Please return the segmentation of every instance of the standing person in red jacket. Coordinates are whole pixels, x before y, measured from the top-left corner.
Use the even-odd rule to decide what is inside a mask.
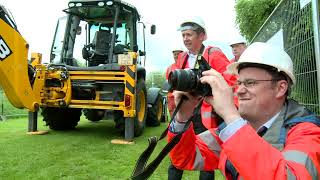
[[[206,30],[205,25],[202,19],[198,17],[194,17],[185,20],[181,23],[179,29],[182,34],[183,42],[188,51],[179,54],[176,64],[176,69],[187,69],[185,68],[193,69],[196,64],[196,59],[198,55],[203,56],[210,66],[222,75],[231,86],[236,81],[235,77],[224,73],[227,67],[230,63],[226,56],[224,54],[219,48],[211,46],[206,47],[202,44],[207,38],[207,34]],[[196,122],[200,122],[194,126],[194,128],[196,133],[200,133],[210,128],[216,127],[219,123],[215,116],[214,117],[212,106],[209,104],[204,102],[201,107],[201,118]],[[182,175],[182,171],[171,165],[170,164],[168,171],[168,179],[171,180],[181,179]],[[210,180],[214,179],[214,171],[200,171],[200,179],[203,180],[210,179]],[[184,83],[190,83],[189,81]],[[170,103],[169,99],[167,103]]]
[[[173,70],[177,69],[176,64],[178,57],[178,55],[182,52],[183,52],[182,48],[181,47],[177,47],[172,50],[174,61],[174,63],[169,66],[166,70],[166,78],[168,81],[168,77],[170,73]],[[174,98],[172,94],[172,92],[168,92],[168,96],[167,94],[168,100],[168,108],[170,115],[171,118],[174,111],[175,107],[174,101]]]
[[[247,44],[245,39],[241,36],[239,36],[239,37],[233,40],[230,44],[231,48],[232,48],[232,52],[234,56],[234,58],[230,60],[230,63],[233,63],[238,61],[240,57],[247,47]],[[235,94],[234,100],[237,104],[238,102],[238,100]],[[233,90],[236,91],[236,90],[237,89]]]
[[[262,179],[267,180],[276,179],[298,179],[315,180],[320,178],[320,118],[312,113],[305,107],[288,98],[291,88],[296,82],[293,70],[293,62],[287,53],[279,48],[275,48],[265,43],[258,43],[251,44],[237,62],[228,65],[228,71],[239,75],[236,85],[238,86],[237,93],[239,100],[239,109],[236,108],[233,102],[233,92],[219,72],[212,69],[204,72],[200,82],[209,84],[212,89],[213,97],[207,97],[206,101],[215,107],[215,111],[224,119],[224,126],[206,131],[198,135],[194,133],[192,126],[184,132],[180,141],[170,153],[173,164],[180,169],[188,169],[213,170],[219,168],[227,179],[233,180],[240,179],[251,180]],[[168,136],[170,140],[180,131],[186,120],[191,114],[190,110],[197,104],[197,97],[186,94],[189,98],[188,103],[183,103],[175,119],[170,125]],[[176,102],[182,97],[174,93]]]
[[[234,58],[230,60],[231,63],[236,62],[238,61],[241,55],[245,50],[247,47],[246,40],[242,37],[238,37],[238,38],[234,40],[230,43],[231,49],[232,47],[232,52],[234,56]]]
[[[167,67],[166,72],[166,79],[168,79],[168,77],[171,71],[177,69],[176,64],[176,63],[178,59],[179,54],[183,52],[182,48],[180,47],[175,47],[177,48],[173,48],[172,53],[174,59],[174,63],[173,63],[169,66]]]

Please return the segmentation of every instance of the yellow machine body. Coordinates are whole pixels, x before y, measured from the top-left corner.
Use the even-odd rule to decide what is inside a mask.
[[[121,72],[97,71],[69,71],[63,67],[56,69],[49,65],[37,64],[33,64],[36,71],[35,80],[33,85],[33,89],[34,97],[41,107],[59,107],[80,108],[97,109],[120,110],[124,111],[124,117],[133,117],[136,115],[135,108],[135,103],[136,98],[134,93],[135,83],[135,79],[136,65],[129,65],[125,67],[125,71]],[[71,82],[77,80],[86,80],[109,81],[116,81],[125,85],[125,97],[130,98],[130,104],[126,106],[124,101],[117,102],[115,101],[106,101],[101,98],[101,94],[107,94],[110,92],[104,91],[95,91],[95,98],[90,100],[81,100],[72,98],[72,87]],[[59,86],[53,87],[47,87],[46,81],[54,79]],[[133,52],[130,52],[130,57],[135,58],[131,60],[137,59],[137,54]]]
[[[21,35],[1,19],[0,20],[0,69],[0,83],[7,96],[9,100],[15,107],[20,108],[26,108],[32,111],[37,110],[39,101],[36,100],[35,96],[28,78],[28,63],[27,59],[28,51],[28,45]]]

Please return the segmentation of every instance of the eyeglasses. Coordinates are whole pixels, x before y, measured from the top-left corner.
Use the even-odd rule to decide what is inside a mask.
[[[238,87],[242,85],[242,84],[247,88],[248,88],[252,87],[260,82],[274,81],[278,81],[282,79],[277,79],[263,80],[247,79],[243,81],[238,80],[236,81],[235,86]]]

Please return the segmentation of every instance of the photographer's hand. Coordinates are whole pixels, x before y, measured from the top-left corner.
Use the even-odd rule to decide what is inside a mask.
[[[213,69],[209,70],[202,73],[203,77],[200,78],[201,83],[205,83],[209,84],[212,89],[212,93],[213,97],[206,97],[205,100],[213,106],[216,112],[217,113],[222,117],[227,124],[231,123],[240,118],[240,114],[239,114],[235,105],[234,106],[233,93],[232,88],[229,86],[221,74]]]
[[[194,95],[190,93],[181,91],[174,91],[173,93],[176,106],[184,96],[185,99],[181,105],[179,110],[176,115],[175,120],[179,122],[185,122],[192,116],[194,109],[197,105],[202,97],[197,95]]]

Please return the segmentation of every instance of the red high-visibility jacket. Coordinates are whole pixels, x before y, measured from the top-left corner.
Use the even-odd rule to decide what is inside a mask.
[[[231,59],[230,62],[231,63],[232,63],[236,62],[235,57]]]
[[[178,69],[176,63],[175,63],[171,64],[171,65],[167,67],[166,72],[166,78],[168,81],[168,79],[170,72],[171,72],[176,69]]]
[[[203,56],[207,61],[212,68],[221,73],[230,86],[234,84],[236,80],[236,76],[231,75],[229,74],[225,74],[226,68],[230,63],[226,56],[225,55],[219,48],[211,46],[207,46],[203,52]],[[210,128],[217,127],[217,123],[216,119],[212,115],[212,106],[208,104],[204,101],[203,104],[201,108],[201,117],[203,125],[208,129]],[[182,69],[183,67],[184,62],[186,61],[186,66],[183,68],[190,68],[188,62],[188,56],[187,52],[184,52],[179,54],[178,59],[176,63],[175,69],[171,69],[172,71],[176,69]],[[168,96],[168,103],[169,111],[173,112],[175,107],[174,101],[174,97],[172,95],[170,99]],[[174,108],[172,109],[170,110],[170,108]]]
[[[320,127],[312,123],[306,122],[297,124],[290,128],[287,128],[287,132],[284,144],[280,143],[280,130],[284,122],[290,119],[300,117],[300,119],[306,119],[309,112],[302,106],[292,101],[288,101],[282,109],[279,115],[264,135],[261,138],[251,126],[246,125],[240,129],[224,143],[219,138],[217,128],[211,129],[195,136],[192,126],[184,133],[179,143],[173,149],[170,153],[171,159],[174,166],[180,169],[192,170],[196,169],[201,170],[213,170],[218,168],[223,172],[227,179],[231,179],[230,174],[226,174],[226,161],[228,158],[239,173],[239,179],[251,180],[264,179],[268,180],[274,179],[278,180],[291,179],[295,179],[312,180],[319,179],[320,175]],[[176,134],[172,132],[168,132],[168,140],[172,139]],[[316,119],[319,121],[319,117]]]

